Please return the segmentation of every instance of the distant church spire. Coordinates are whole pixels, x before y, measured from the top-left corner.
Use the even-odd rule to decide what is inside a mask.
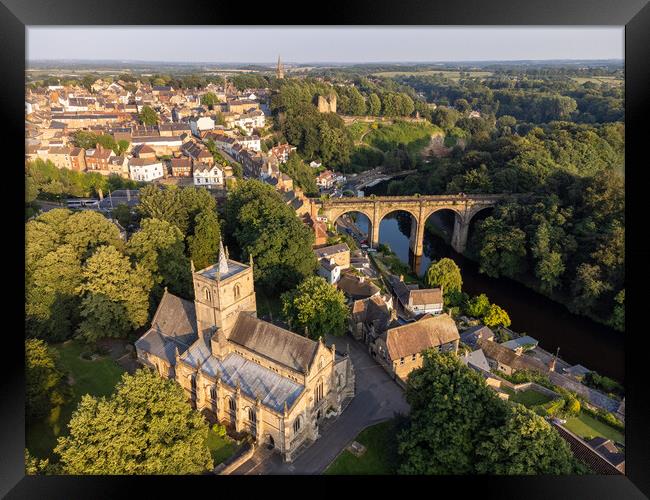
[[[220,243],[219,254],[219,275],[224,275],[228,273],[228,266],[227,257],[224,250],[223,242],[221,239]]]
[[[283,64],[282,64],[280,55],[279,54],[278,59],[276,71],[276,75],[278,79],[283,79],[284,77],[284,69]]]

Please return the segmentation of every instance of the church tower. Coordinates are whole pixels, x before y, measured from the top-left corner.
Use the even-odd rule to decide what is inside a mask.
[[[281,61],[280,55],[279,54],[278,59],[276,71],[276,77],[279,79],[283,79],[284,77],[284,69],[283,65]]]
[[[208,267],[196,272],[192,262],[192,272],[195,300],[196,319],[199,333],[211,330],[215,327],[220,328],[227,337],[232,329],[240,312],[248,312],[256,315],[256,303],[253,278],[253,265],[252,258],[248,265],[229,259],[221,241],[217,264]]]

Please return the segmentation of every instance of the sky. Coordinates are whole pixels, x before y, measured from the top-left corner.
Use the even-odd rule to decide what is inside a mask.
[[[161,61],[174,62],[273,63],[280,54],[286,63],[419,62],[570,59],[623,59],[624,27],[344,27],[295,28],[291,27],[260,28],[254,27],[53,27],[35,26],[27,28],[27,60],[55,60],[60,59]]]

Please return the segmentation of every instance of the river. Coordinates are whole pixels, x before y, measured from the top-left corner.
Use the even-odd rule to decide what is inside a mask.
[[[423,276],[431,261],[446,257],[452,258],[460,268],[463,280],[463,290],[471,296],[485,293],[491,301],[503,307],[508,313],[512,322],[511,329],[517,332],[525,333],[537,339],[541,347],[550,352],[560,348],[560,357],[571,364],[580,364],[603,375],[610,377],[624,384],[624,334],[584,317],[573,314],[563,305],[548,298],[519,283],[507,278],[492,278],[479,272],[477,263],[456,252],[441,238],[425,230],[424,253],[417,266],[418,275]],[[414,266],[414,258],[409,249],[409,223],[404,220],[400,223],[394,213],[381,220],[379,241],[388,245],[404,263]],[[357,226],[367,233],[369,220],[361,214],[357,214]]]

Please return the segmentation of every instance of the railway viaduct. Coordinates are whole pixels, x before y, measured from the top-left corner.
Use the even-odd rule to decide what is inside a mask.
[[[361,198],[341,198],[318,200],[314,200],[316,206],[320,206],[320,214],[328,219],[333,225],[341,215],[350,212],[360,212],[367,216],[370,222],[369,233],[369,243],[372,248],[376,248],[379,243],[379,231],[381,220],[390,213],[398,210],[409,213],[412,217],[413,222],[411,226],[410,247],[414,255],[419,258],[423,253],[423,241],[425,224],[430,215],[439,210],[450,210],[455,214],[451,245],[458,253],[463,253],[466,247],[469,227],[472,218],[480,211],[496,205],[498,201],[513,196],[508,194],[472,195],[460,195],[451,195],[377,196],[373,196]]]

